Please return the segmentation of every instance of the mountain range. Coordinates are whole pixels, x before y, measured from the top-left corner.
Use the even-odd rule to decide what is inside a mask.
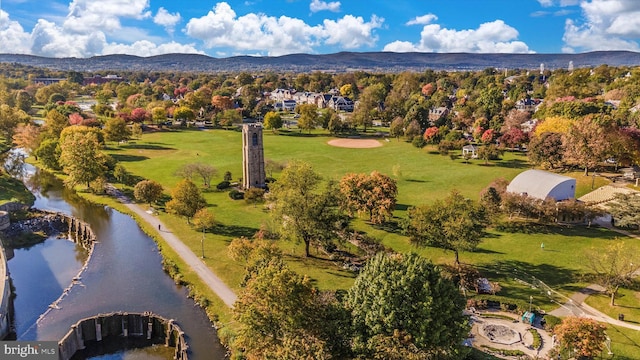
[[[219,58],[195,54],[169,54],[147,57],[141,57],[129,55],[110,55],[85,58],[54,58],[15,54],[0,54],[0,63],[15,63],[58,70],[85,72],[112,71],[173,71],[196,72],[233,72],[244,71],[311,72],[316,71],[337,72],[358,71],[381,72],[422,71],[427,69],[453,71],[480,70],[488,68],[505,69],[539,69],[542,63],[545,69],[569,68],[570,61],[575,68],[584,67],[594,67],[605,64],[609,66],[640,66],[640,53],[625,51],[600,51],[595,52],[572,54],[499,54],[455,53],[404,53],[382,52],[345,52],[318,55],[308,54],[296,54],[274,57],[262,57],[242,56]]]

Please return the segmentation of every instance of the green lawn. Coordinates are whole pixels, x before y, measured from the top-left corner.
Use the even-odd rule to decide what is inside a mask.
[[[493,180],[501,177],[509,180],[530,167],[524,154],[507,152],[502,160],[485,165],[483,161],[473,160],[469,163],[435,153],[433,148],[418,149],[400,140],[381,141],[383,147],[368,149],[348,149],[329,146],[327,142],[333,138],[321,133],[301,134],[296,132],[264,133],[265,157],[282,163],[295,159],[307,161],[326,179],[339,179],[348,172],[369,172],[376,170],[394,177],[398,182],[398,206],[394,214],[396,222],[404,218],[408,207],[427,203],[446,196],[453,188],[476,200],[479,192]],[[615,238],[629,243],[634,251],[640,251],[640,243],[604,229],[579,227],[554,228],[530,227],[528,234],[491,231],[475,253],[460,253],[461,262],[476,264],[485,276],[502,284],[501,295],[527,301],[532,296],[534,306],[548,311],[556,307],[536,281],[541,279],[554,290],[553,299],[557,301],[586,285],[580,277],[586,270],[581,254],[588,248],[604,246]],[[184,164],[194,162],[210,163],[219,171],[211,183],[215,185],[221,180],[225,171],[230,171],[235,179],[241,178],[241,133],[233,130],[176,130],[144,134],[142,139],[121,146],[111,145],[109,152],[133,174],[158,181],[169,191],[181,179],[173,174]],[[203,193],[219,225],[213,232],[205,235],[205,262],[238,292],[244,265],[232,261],[226,254],[226,246],[235,237],[250,236],[270,220],[263,205],[255,206],[229,199],[227,192],[210,191]],[[283,243],[282,248],[291,267],[311,277],[320,289],[346,289],[353,283],[354,275],[321,256],[306,259],[301,244]],[[365,232],[385,245],[399,252],[416,252],[438,263],[453,263],[453,254],[434,248],[419,249],[410,245],[406,237],[399,234],[396,225],[374,227],[364,220],[358,219],[351,224],[356,229]],[[198,255],[202,234],[195,231],[186,221],[160,212],[161,219]],[[607,184],[607,179],[587,177],[577,172],[565,174],[577,178],[577,197],[591,191],[592,181],[596,187]],[[623,338],[611,336],[616,346],[623,346]]]
[[[27,204],[32,204],[35,199],[33,194],[27,190],[21,182],[12,178],[0,170],[0,205],[9,202],[19,202]]]

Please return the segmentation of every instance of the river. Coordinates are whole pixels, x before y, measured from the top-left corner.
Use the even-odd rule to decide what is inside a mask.
[[[173,281],[162,269],[160,252],[152,239],[143,232],[132,218],[108,207],[92,204],[82,199],[72,191],[64,188],[59,180],[38,170],[28,183],[36,197],[34,207],[68,214],[87,222],[93,230],[97,238],[94,250],[79,281],[58,304],[58,308],[48,310],[48,306],[59,297],[83,265],[88,256],[86,251],[67,240],[50,238],[43,243],[32,247],[15,250],[15,255],[8,263],[16,294],[15,303],[15,325],[18,340],[60,340],[75,322],[83,318],[118,311],[141,312],[150,311],[165,318],[174,319],[186,334],[191,353],[190,359],[197,360],[225,359],[226,350],[221,345],[215,331],[203,310],[187,297],[187,290],[183,287],[175,285]],[[95,359],[172,359],[171,352],[155,346],[147,349],[107,350],[112,354],[89,357]]]

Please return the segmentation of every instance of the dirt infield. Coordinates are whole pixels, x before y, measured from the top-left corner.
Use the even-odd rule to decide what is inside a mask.
[[[382,143],[377,140],[373,139],[333,139],[328,142],[329,145],[338,147],[351,148],[373,148],[382,146]]]

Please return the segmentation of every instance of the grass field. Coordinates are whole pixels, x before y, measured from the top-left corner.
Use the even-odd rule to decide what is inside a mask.
[[[427,203],[446,196],[453,188],[476,200],[480,191],[496,178],[509,180],[530,167],[522,153],[505,153],[502,160],[485,164],[481,160],[464,161],[437,154],[432,148],[418,149],[402,141],[382,141],[383,147],[364,149],[336,148],[326,143],[333,138],[321,133],[301,134],[296,132],[264,133],[265,158],[284,163],[296,159],[307,161],[326,179],[339,179],[348,172],[369,172],[376,170],[394,177],[398,183],[398,204],[394,220],[404,218],[408,207]],[[556,307],[545,293],[528,285],[540,279],[566,296],[586,285],[580,276],[586,271],[581,255],[587,248],[604,246],[614,239],[627,242],[634,251],[640,251],[638,242],[601,228],[572,227],[530,227],[528,234],[491,231],[475,253],[462,252],[460,256],[461,262],[476,264],[486,276],[502,285],[501,295],[526,301],[533,295],[534,306],[548,311]],[[219,171],[212,183],[220,182],[225,171],[230,171],[234,179],[241,178],[241,133],[233,130],[181,130],[145,133],[141,139],[119,146],[112,144],[108,151],[134,175],[159,181],[168,192],[181,179],[174,174],[184,164],[196,162],[211,164]],[[262,205],[255,206],[229,199],[227,192],[204,191],[209,208],[215,214],[218,225],[214,231],[205,235],[205,262],[237,291],[244,272],[243,265],[232,261],[226,254],[226,247],[233,238],[252,235],[270,218]],[[311,277],[320,289],[346,289],[353,283],[354,275],[320,255],[305,259],[301,244],[281,243],[291,268]],[[399,252],[416,252],[438,263],[451,263],[454,255],[435,248],[414,248],[395,226],[374,227],[362,219],[355,219],[351,225]],[[184,220],[161,212],[159,216],[195,253],[199,253],[202,234],[196,231]],[[564,174],[577,178],[576,197],[591,192],[592,183],[596,188],[609,182],[605,178],[586,177],[577,172]],[[621,329],[611,338],[622,353],[637,350],[629,341],[638,335]]]

